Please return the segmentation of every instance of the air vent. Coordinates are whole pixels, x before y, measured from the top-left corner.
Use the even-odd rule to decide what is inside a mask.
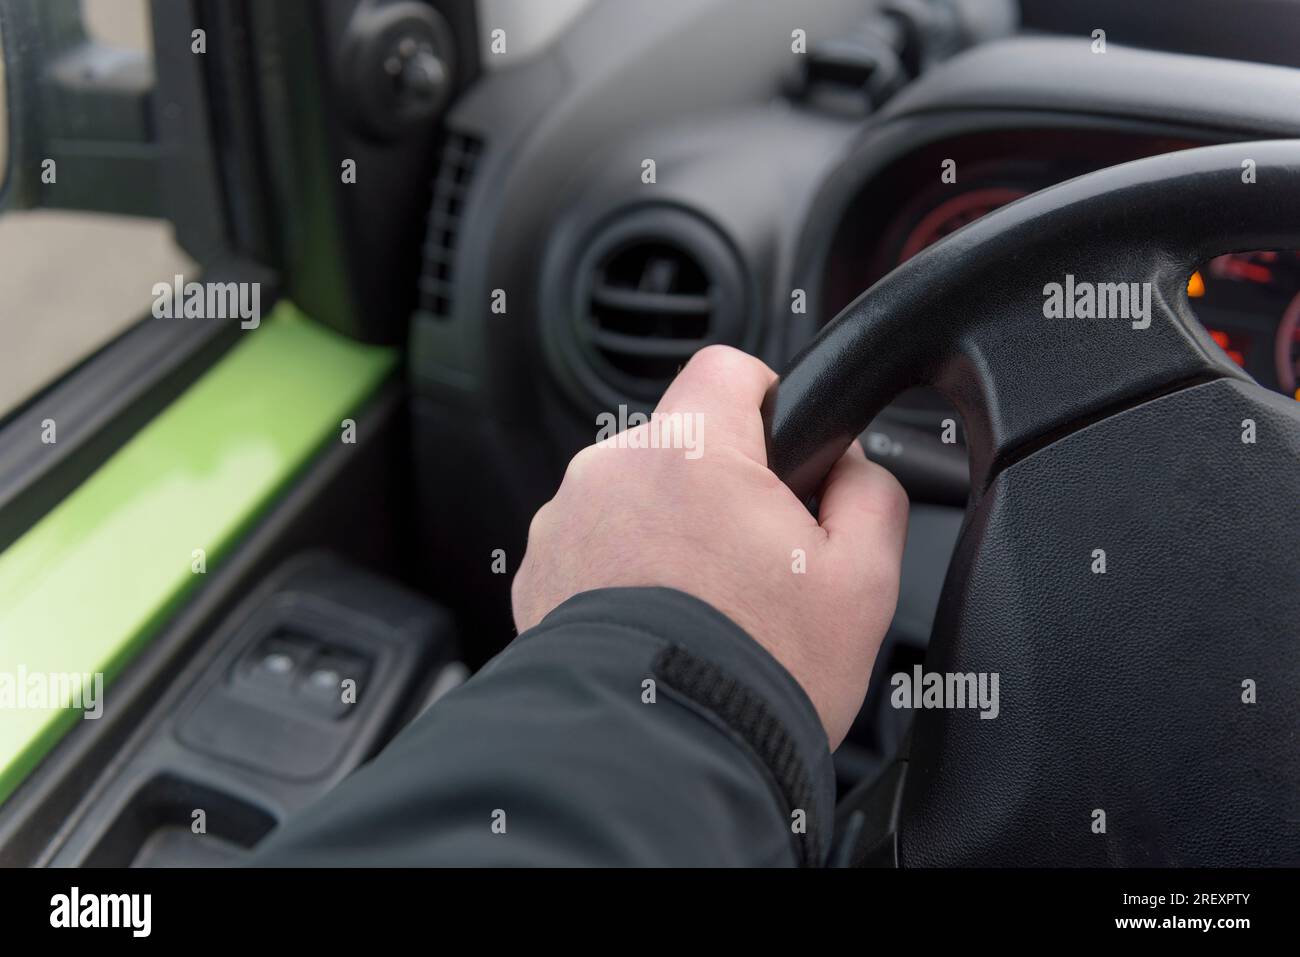
[[[453,132],[448,135],[440,156],[423,252],[423,266],[419,282],[420,308],[438,319],[450,319],[454,302],[454,269],[459,231],[465,200],[470,188],[477,162],[482,152],[482,141],[474,137]]]
[[[702,219],[677,208],[644,208],[614,221],[596,234],[579,260],[574,283],[575,299],[567,320],[572,342],[563,345],[580,380],[603,407],[629,401],[640,404],[655,402],[681,366],[700,348],[713,343],[743,344],[746,324],[744,282],[737,258],[721,235]]]

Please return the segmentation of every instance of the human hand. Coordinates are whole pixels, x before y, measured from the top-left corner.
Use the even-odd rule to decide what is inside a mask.
[[[696,354],[664,394],[652,421],[576,454],[555,497],[538,511],[530,526],[527,552],[511,588],[515,623],[521,633],[574,594],[603,587],[660,586],[682,590],[714,606],[750,634],[791,673],[815,705],[833,750],[843,740],[865,697],[874,661],[895,609],[909,502],[890,472],[868,461],[856,441],[835,466],[821,489],[819,519],[767,468],[760,403],[776,376],[762,361],[727,346],[711,346]],[[661,436],[685,436],[688,448],[645,447],[656,428]]]

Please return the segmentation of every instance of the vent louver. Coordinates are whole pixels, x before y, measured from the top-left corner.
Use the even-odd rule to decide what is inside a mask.
[[[655,402],[680,367],[700,348],[715,343],[741,344],[745,332],[744,284],[735,255],[713,228],[691,214],[675,209],[644,209],[618,220],[595,236],[579,265],[576,280],[576,305],[572,320],[580,377],[599,384],[592,390],[600,400]]]
[[[454,271],[460,224],[466,196],[472,183],[477,162],[482,152],[483,142],[476,137],[453,132],[448,134],[440,156],[423,251],[423,266],[419,283],[420,309],[440,319],[450,319],[454,302]]]

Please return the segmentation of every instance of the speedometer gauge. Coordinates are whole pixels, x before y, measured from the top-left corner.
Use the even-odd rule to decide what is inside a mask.
[[[1300,401],[1300,250],[1258,250],[1224,254],[1202,264],[1188,280],[1187,295],[1194,312],[1226,355],[1260,382]],[[919,195],[905,212],[900,214],[888,240],[881,244],[880,275],[981,217],[1034,192],[1034,178],[1028,174],[1017,181],[1008,177],[986,178],[959,194],[933,188],[925,194],[926,206]],[[1286,307],[1279,322],[1279,309]]]
[[[1300,387],[1297,382],[1300,378],[1300,294],[1297,294],[1291,301],[1283,315],[1276,334],[1275,351],[1275,361],[1279,385],[1282,391],[1300,401]]]
[[[998,186],[981,188],[962,193],[940,204],[925,215],[909,233],[902,246],[899,261],[905,261],[939,240],[988,213],[1028,194],[1026,190],[1009,187]]]

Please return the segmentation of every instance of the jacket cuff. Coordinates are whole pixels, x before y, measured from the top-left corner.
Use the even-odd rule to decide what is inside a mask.
[[[768,772],[793,826],[802,810],[806,828],[805,839],[797,842],[805,864],[823,864],[832,838],[835,788],[833,764],[825,731],[811,700],[789,672],[748,633],[708,603],[676,589],[657,587],[599,589],[578,594],[556,608],[522,639],[560,626],[599,623],[633,630],[654,638],[660,646],[651,666],[661,688],[667,688],[677,700],[723,730]]]

